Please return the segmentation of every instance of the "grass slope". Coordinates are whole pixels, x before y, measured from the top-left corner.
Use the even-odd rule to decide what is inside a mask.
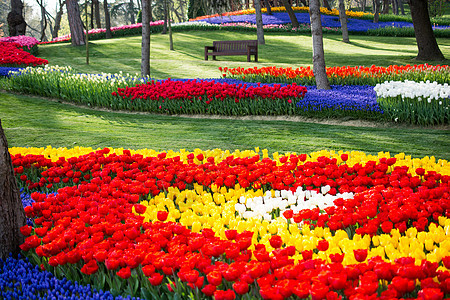
[[[8,94],[0,92],[0,116],[10,146],[44,147],[48,145],[71,148],[77,146],[96,147],[120,147],[134,149],[150,148],[155,150],[204,149],[220,148],[224,150],[242,150],[255,148],[268,149],[270,153],[277,152],[283,153],[288,152],[307,153],[324,149],[335,150],[358,150],[374,154],[381,151],[388,151],[394,154],[403,152],[414,157],[434,156],[443,159],[450,160],[450,130],[397,127],[385,127],[375,128],[328,125],[300,122],[217,119],[193,119],[184,117],[97,111],[35,97]]]
[[[259,46],[259,62],[246,62],[245,56],[218,57],[218,61],[204,61],[204,46],[209,45],[215,40],[256,39],[256,34],[239,32],[215,31],[188,31],[173,34],[175,51],[169,51],[168,35],[154,34],[151,38],[151,76],[158,79],[173,78],[217,78],[221,76],[218,67],[246,67],[263,66],[294,67],[312,65],[312,41],[311,36],[290,34],[265,33],[266,44]],[[141,36],[107,40],[98,40],[90,42],[90,64],[86,66],[86,50],[84,46],[74,47],[68,44],[40,45],[39,50],[39,57],[47,59],[51,65],[71,65],[77,72],[92,73],[115,73],[121,71],[132,74],[140,73]],[[347,44],[341,42],[342,37],[338,35],[324,35],[324,42],[325,55],[327,66],[360,65],[373,65],[386,66],[394,64],[416,64],[424,62],[412,60],[417,54],[417,46],[414,38],[381,37],[361,36],[350,36],[351,43]],[[439,46],[445,57],[450,58],[450,39],[438,39]],[[450,64],[447,60],[439,64]]]

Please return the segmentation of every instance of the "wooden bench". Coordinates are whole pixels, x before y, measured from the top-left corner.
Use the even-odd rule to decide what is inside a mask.
[[[213,56],[213,60],[216,60],[216,56],[226,56],[247,55],[247,61],[250,62],[251,60],[251,55],[254,55],[255,61],[256,63],[258,60],[258,44],[257,40],[237,40],[233,41],[214,41],[212,46],[205,46],[205,60],[208,60],[208,56]],[[212,52],[208,51],[212,50]]]

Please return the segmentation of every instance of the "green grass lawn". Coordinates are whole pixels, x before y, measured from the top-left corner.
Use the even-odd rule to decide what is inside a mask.
[[[250,33],[219,31],[188,31],[174,34],[174,51],[169,50],[168,35],[154,34],[151,38],[151,76],[158,79],[173,78],[217,78],[222,76],[217,67],[260,67],[264,66],[293,67],[312,65],[312,41],[311,36],[304,35],[265,33],[266,45],[259,46],[259,62],[246,62],[245,56],[218,57],[218,61],[204,61],[204,46],[212,44],[213,40],[256,39],[256,34]],[[51,65],[71,65],[77,72],[92,73],[115,73],[121,71],[132,74],[140,73],[141,41],[140,36],[107,40],[99,40],[91,41],[89,46],[90,58],[90,64],[86,66],[86,46],[74,47],[67,43],[39,46],[39,57],[47,59]],[[325,58],[327,66],[362,65],[369,66],[374,64],[382,66],[424,63],[413,59],[417,54],[417,46],[414,38],[381,37],[363,36],[350,36],[350,44],[343,44],[341,35],[324,35]],[[438,39],[440,48],[446,58],[450,58],[450,39]],[[450,64],[449,60],[438,64]]]
[[[96,147],[121,147],[133,149],[177,150],[181,149],[192,150],[196,148],[204,149],[241,150],[256,148],[268,149],[270,153],[277,152],[283,153],[288,152],[307,153],[324,149],[335,150],[357,150],[375,154],[381,151],[388,151],[394,154],[403,152],[414,157],[434,156],[443,159],[450,160],[450,130],[410,127],[381,126],[377,128],[352,126],[329,125],[304,122],[222,119],[195,119],[185,117],[98,111],[74,106],[36,97],[0,93],[0,113],[4,129],[10,146],[42,147],[47,146],[71,148],[77,146]]]

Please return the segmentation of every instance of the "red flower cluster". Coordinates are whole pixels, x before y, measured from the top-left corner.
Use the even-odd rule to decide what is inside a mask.
[[[420,281],[421,295],[434,295],[436,299],[443,299],[445,293],[450,293],[450,272],[437,270],[439,265],[424,260],[421,266],[414,266],[414,259],[403,258],[389,264],[378,258],[369,259],[367,263],[342,266],[342,256],[334,255],[330,264],[318,259],[312,260],[312,251],[303,251],[303,260],[297,263],[290,257],[297,253],[294,246],[284,247],[280,236],[273,236],[269,243],[276,249],[270,253],[261,243],[251,250],[253,232],[226,231],[227,240],[220,240],[211,229],[203,229],[201,233],[195,233],[178,223],[164,222],[166,214],[158,214],[159,221],[148,223],[131,211],[142,213],[146,210],[138,201],[173,185],[181,189],[195,182],[205,186],[233,186],[238,183],[245,187],[262,185],[279,189],[295,189],[299,186],[316,190],[327,184],[336,192],[352,191],[356,193],[354,199],[336,201],[337,208],[326,209],[326,215],[316,210],[305,210],[293,215],[294,221],[313,220],[318,227],[333,224],[346,227],[357,222],[365,232],[374,227],[383,229],[385,221],[400,229],[405,222],[415,224],[417,228],[440,215],[450,216],[450,178],[433,172],[423,173],[423,178],[413,177],[402,167],[392,167],[396,159],[384,159],[350,167],[346,163],[338,165],[336,159],[321,157],[315,162],[306,162],[305,154],[280,157],[281,166],[271,159],[229,157],[216,165],[213,157],[196,156],[202,163],[196,164],[192,153],[184,163],[179,157],[167,158],[164,152],[155,157],[144,157],[125,150],[123,155],[109,154],[109,148],[81,156],[52,162],[40,155],[12,156],[16,174],[32,188],[55,185],[63,186],[54,194],[31,193],[35,204],[26,208],[26,216],[33,219],[37,227],[24,226],[20,231],[27,237],[21,249],[25,251],[34,250],[38,256],[47,258],[51,266],[82,263],[81,272],[88,275],[96,273],[102,264],[122,278],[131,277],[131,270],[140,268],[152,285],[161,285],[165,277],[176,274],[183,283],[218,299],[233,299],[238,295],[245,294],[258,287],[262,299],[283,299],[295,295],[301,298],[324,299],[339,299],[340,295],[356,299],[374,299],[378,297],[379,280],[383,280],[387,286],[381,294],[382,299],[400,298],[416,289],[416,281]],[[355,250],[355,258],[362,262],[366,260],[367,250]],[[324,251],[329,248],[328,242],[321,242],[319,250]],[[450,262],[446,256],[442,261],[447,266]],[[227,286],[234,289],[223,290]]]
[[[48,64],[48,61],[44,59],[38,58],[23,50],[19,44],[10,42],[0,42],[0,65],[17,66],[26,66],[31,65],[35,66]]]
[[[306,87],[300,86],[295,84],[284,86],[278,85],[270,86],[264,85],[255,87],[244,84],[239,84],[217,83],[213,81],[198,80],[176,81],[170,79],[162,81],[154,81],[134,87],[119,88],[117,93],[112,93],[124,98],[137,99],[148,99],[156,101],[183,100],[192,102],[195,101],[202,101],[208,105],[213,101],[224,101],[224,99],[231,99],[237,102],[244,100],[256,99],[260,98],[265,99],[272,99],[303,98],[306,92]]]

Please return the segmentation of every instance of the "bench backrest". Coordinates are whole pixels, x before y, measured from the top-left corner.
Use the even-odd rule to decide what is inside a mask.
[[[218,52],[245,52],[247,51],[247,47],[248,45],[257,46],[257,40],[236,40],[234,41],[215,41],[213,42],[214,50]]]

